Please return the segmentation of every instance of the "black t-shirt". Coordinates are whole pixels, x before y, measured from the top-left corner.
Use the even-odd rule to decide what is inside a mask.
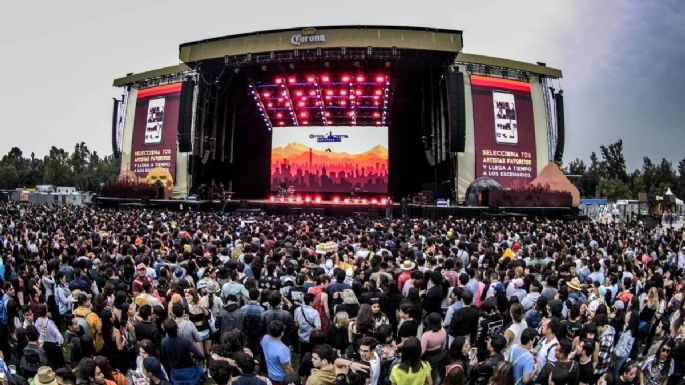
[[[455,336],[453,337],[468,335],[471,343],[474,343],[476,335],[480,314],[479,310],[469,306],[457,310],[454,314],[450,324],[450,335]]]
[[[418,332],[419,325],[417,321],[411,319],[402,323],[398,330],[398,338],[407,337],[416,337]]]
[[[441,307],[443,299],[443,290],[441,285],[436,285],[427,290],[427,291],[423,301],[423,307],[427,314],[434,313],[442,314],[442,310]]]
[[[593,383],[594,375],[594,371],[592,363],[592,360],[591,360],[584,364],[579,364],[579,374],[578,381],[581,382],[589,384]]]

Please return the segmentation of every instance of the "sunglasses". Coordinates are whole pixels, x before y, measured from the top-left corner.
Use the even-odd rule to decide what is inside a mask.
[[[661,348],[661,352],[668,353],[672,352],[671,351],[671,349],[669,348]]]

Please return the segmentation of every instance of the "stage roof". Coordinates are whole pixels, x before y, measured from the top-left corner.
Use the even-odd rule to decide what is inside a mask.
[[[172,75],[182,73],[192,69],[185,64],[181,63],[173,66],[170,66],[135,74],[129,74],[124,77],[115,79],[113,82],[113,86],[117,87],[121,87],[140,81],[154,78],[164,76]]]
[[[456,55],[461,49],[463,44],[461,31],[430,28],[390,26],[326,26],[317,27],[286,29],[263,31],[222,37],[181,44],[179,57],[182,62],[189,63],[205,60],[225,57],[267,52],[289,51],[302,49],[353,47],[391,48],[451,52]]]
[[[562,78],[562,72],[561,70],[550,67],[502,58],[492,57],[483,55],[471,54],[460,52],[457,56],[456,61],[459,62],[505,68],[513,69],[537,74],[557,78]]]

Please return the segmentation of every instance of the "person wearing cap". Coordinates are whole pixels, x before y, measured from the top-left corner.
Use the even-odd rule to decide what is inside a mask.
[[[140,293],[144,291],[143,284],[146,282],[152,284],[152,280],[147,274],[147,266],[143,263],[139,263],[136,267],[136,277],[132,284],[132,290],[134,295],[138,295]]]
[[[143,359],[143,375],[150,380],[150,385],[171,385],[171,382],[170,382],[162,368],[161,362],[157,358],[152,356],[149,356]],[[218,385],[224,385],[224,384],[217,382]]]
[[[587,304],[587,298],[581,290],[582,290],[580,281],[577,277],[573,277],[570,281],[566,282],[569,292],[568,296],[568,300],[573,304],[578,303],[583,304]]]
[[[47,366],[41,366],[37,371],[36,375],[33,378],[34,385],[59,385],[56,374],[51,367]]]
[[[412,271],[416,268],[416,263],[410,260],[406,259],[401,263],[400,267],[403,271],[398,277],[397,281],[399,290],[402,291],[406,282],[410,280],[412,275]]]

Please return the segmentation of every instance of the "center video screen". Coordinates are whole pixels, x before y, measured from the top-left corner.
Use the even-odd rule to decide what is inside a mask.
[[[388,128],[375,126],[313,127],[291,126],[290,127],[273,127],[271,158],[271,190],[276,191],[280,188],[289,188],[299,192],[348,193],[354,190],[361,193],[388,193]]]

